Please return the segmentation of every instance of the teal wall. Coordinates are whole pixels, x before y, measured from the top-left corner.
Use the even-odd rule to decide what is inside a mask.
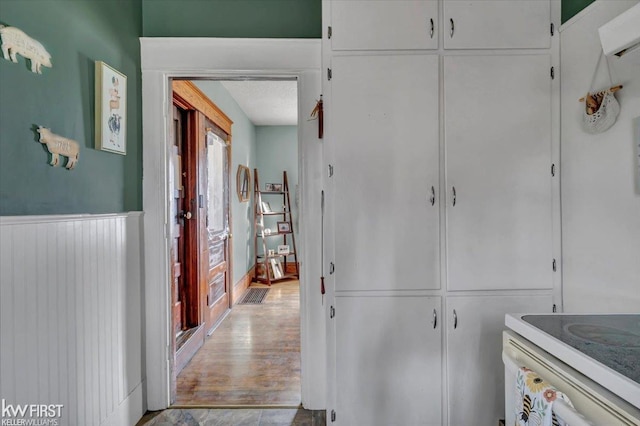
[[[562,23],[564,23],[574,16],[594,1],[595,0],[561,0],[562,19]]]
[[[90,0],[0,0],[0,22],[5,25],[18,27],[43,44],[52,57],[53,68],[43,68],[42,75],[32,73],[23,57],[19,56],[17,65],[0,57],[0,215],[13,215],[120,212],[141,209],[141,97],[139,40],[142,23],[141,0],[98,1]],[[94,150],[94,60],[102,60],[128,76],[127,129],[127,156]],[[54,133],[79,141],[81,146],[79,162],[74,170],[49,166],[50,156],[43,145],[38,143],[34,125],[50,127]]]
[[[257,143],[257,167],[259,171],[261,190],[265,189],[265,183],[283,183],[283,170],[287,171],[288,180],[296,241],[299,242],[298,231],[298,207],[296,203],[296,187],[298,183],[298,131],[297,126],[256,126]],[[273,210],[282,210],[277,206],[282,206],[283,201],[281,196],[271,195],[264,199],[269,202]],[[282,218],[269,217],[264,219],[271,222],[265,224],[275,230],[277,226],[276,222]],[[275,249],[278,243],[274,237],[268,241],[275,243],[268,248]]]
[[[246,273],[255,263],[254,254],[253,223],[253,196],[246,202],[240,203],[236,194],[236,185],[235,176],[239,164],[245,165],[251,169],[253,179],[253,170],[256,166],[256,128],[221,83],[216,81],[194,81],[197,87],[233,121],[232,130],[232,157],[230,191],[232,221],[233,251],[232,281],[234,284],[243,277]]]
[[[143,0],[143,33],[145,37],[227,37],[250,38],[321,38],[321,0]]]

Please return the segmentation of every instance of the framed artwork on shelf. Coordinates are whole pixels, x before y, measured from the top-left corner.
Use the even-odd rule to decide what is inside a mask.
[[[271,183],[265,183],[265,192],[270,192],[274,191],[273,186],[273,184]]]
[[[282,278],[284,275],[282,265],[279,259],[270,259],[270,263],[273,277],[276,279]]]
[[[277,222],[278,233],[290,233],[291,231],[291,227],[289,222]]]
[[[262,209],[262,213],[271,213],[272,211],[272,210],[269,203],[263,201],[261,204]]]
[[[287,255],[290,253],[290,249],[289,245],[278,245],[277,248],[277,253],[280,255]]]
[[[276,183],[272,184],[272,191],[277,192],[281,192],[283,187],[283,185],[279,183]]]
[[[101,150],[126,155],[126,139],[127,117],[126,113],[127,95],[127,77],[123,74],[101,61],[95,61],[95,126],[96,132],[95,148]]]

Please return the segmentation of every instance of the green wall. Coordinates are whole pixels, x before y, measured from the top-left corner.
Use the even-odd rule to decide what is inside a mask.
[[[139,37],[141,30],[141,0],[98,1],[90,0],[0,0],[0,23],[17,27],[43,44],[52,57],[53,68],[43,68],[42,75],[32,73],[23,57],[19,56],[17,65],[0,57],[0,215],[99,213],[141,210],[141,99]],[[94,150],[94,60],[102,60],[128,76],[127,129],[127,156]],[[49,127],[55,133],[78,141],[81,147],[79,160],[74,170],[49,166],[50,155],[38,140],[34,125]]]
[[[212,101],[233,121],[232,130],[232,157],[230,191],[232,221],[233,251],[232,281],[234,284],[243,277],[254,264],[253,213],[253,196],[246,202],[240,203],[236,194],[236,187],[235,176],[239,164],[245,165],[251,169],[253,179],[253,170],[256,166],[256,128],[247,117],[244,112],[219,81],[205,81],[193,81],[199,89]],[[253,184],[251,180],[251,190],[253,190]]]
[[[143,0],[143,33],[145,37],[227,37],[250,38],[321,38],[321,0]]]
[[[562,19],[562,23],[564,23],[574,16],[594,1],[595,0],[561,0]]]

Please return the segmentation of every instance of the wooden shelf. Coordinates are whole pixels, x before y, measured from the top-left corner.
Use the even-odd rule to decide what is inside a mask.
[[[273,194],[277,195],[281,195],[288,194],[288,191],[257,191],[261,194],[266,195],[271,195]]]
[[[297,274],[287,274],[279,278],[268,278],[263,276],[259,276],[255,277],[255,280],[259,282],[265,283],[270,285],[271,283],[295,279],[299,279],[299,275]]]
[[[293,252],[286,254],[278,254],[270,255],[266,256],[266,259],[278,258],[286,256],[290,256],[295,255],[297,254]],[[258,255],[257,258],[260,262],[258,263],[264,263],[265,259],[265,256],[263,255]]]

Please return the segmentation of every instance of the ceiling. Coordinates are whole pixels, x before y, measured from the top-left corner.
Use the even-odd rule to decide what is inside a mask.
[[[236,101],[252,123],[257,126],[298,125],[297,96],[297,81],[220,81],[224,87]]]

